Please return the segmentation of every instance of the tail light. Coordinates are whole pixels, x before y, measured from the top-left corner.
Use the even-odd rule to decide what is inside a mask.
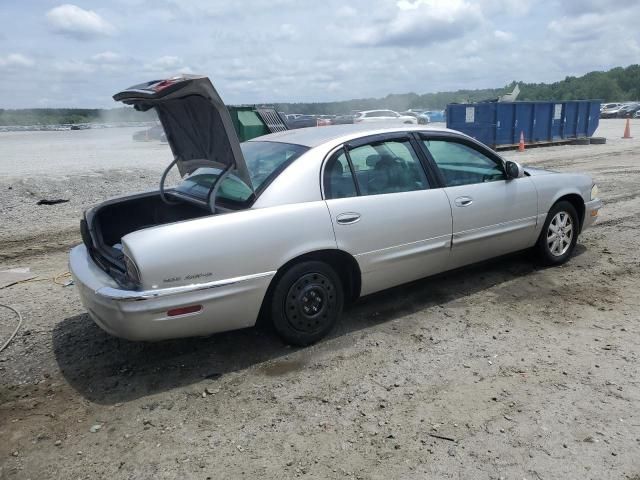
[[[131,281],[137,285],[140,285],[141,281],[139,271],[135,263],[126,255],[124,255],[124,262],[126,269],[127,276]]]
[[[161,91],[185,79],[179,76],[178,77],[174,77],[169,79],[163,80],[160,81],[154,84],[151,88],[156,93]]]

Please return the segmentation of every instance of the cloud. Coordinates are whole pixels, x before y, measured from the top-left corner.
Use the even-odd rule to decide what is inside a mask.
[[[91,10],[85,10],[75,5],[69,4],[64,4],[49,10],[46,15],[47,22],[53,31],[60,34],[69,36],[77,39],[84,40],[102,36],[109,36],[115,34],[116,30],[114,26],[105,20],[95,12]]]
[[[145,71],[165,76],[179,73],[188,74],[194,73],[194,71],[188,66],[185,63],[181,58],[176,56],[167,55],[158,58],[144,65]]]
[[[504,14],[519,17],[529,13],[533,4],[533,0],[476,0],[485,15],[495,15]]]
[[[356,17],[357,13],[356,9],[352,7],[347,5],[343,5],[336,11],[336,15],[337,17],[346,18],[352,18]]]
[[[115,53],[111,51],[106,51],[91,56],[90,61],[97,63],[108,64],[116,64],[123,63],[126,59],[122,55]]]
[[[183,65],[183,61],[179,57],[173,56],[162,56],[151,62],[146,65],[145,67],[150,70],[159,70],[174,69],[179,67]]]
[[[353,39],[355,44],[361,46],[402,46],[407,47],[424,46],[457,38],[462,37],[479,26],[485,21],[481,10],[477,4],[472,4],[464,0],[449,0],[445,2],[434,0],[400,0],[397,4],[397,10],[394,16],[388,21],[381,20],[376,25],[356,30]]]
[[[565,77],[637,62],[640,57],[639,0],[366,0],[303,2],[296,0],[244,0],[240,2],[201,0],[112,0],[105,2],[70,0],[41,0],[37,2],[0,1],[0,18],[20,18],[21,22],[4,22],[0,39],[0,105],[6,108],[34,106],[39,98],[46,98],[49,106],[111,106],[111,94],[126,85],[194,70],[210,76],[226,103],[255,103],[285,101],[319,101],[366,97],[384,97],[387,93],[445,91],[461,88],[501,87],[514,79],[531,82],[554,81]]]
[[[563,17],[557,20],[551,21],[548,25],[548,30],[557,37],[575,42],[579,42],[596,39],[602,35],[610,28],[609,25],[603,22],[602,16],[595,13],[589,13],[573,17]]]
[[[95,66],[86,62],[77,60],[63,60],[54,62],[53,67],[56,71],[64,74],[68,74],[83,75],[92,73],[97,70]]]
[[[567,13],[571,14],[598,13],[606,13],[619,11],[638,4],[638,0],[564,0],[562,3],[562,9]]]
[[[293,25],[289,24],[282,24],[275,34],[273,39],[280,40],[292,40],[296,38],[297,34],[297,29]]]
[[[500,30],[495,30],[494,33],[494,37],[499,40],[505,41],[509,41],[513,39],[514,36],[513,33]]]
[[[0,68],[26,68],[34,66],[35,62],[29,58],[21,54],[17,53],[13,53],[3,57],[0,55]]]

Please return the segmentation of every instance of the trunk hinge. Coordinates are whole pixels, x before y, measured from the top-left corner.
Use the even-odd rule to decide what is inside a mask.
[[[221,173],[216,179],[213,184],[209,190],[207,197],[207,204],[209,205],[211,213],[215,214],[216,212],[215,202],[218,190],[221,184],[224,180],[230,173],[232,164],[229,164]]]

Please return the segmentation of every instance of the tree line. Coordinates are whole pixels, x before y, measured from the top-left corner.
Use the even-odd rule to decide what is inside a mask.
[[[390,94],[383,98],[370,98],[331,102],[301,103],[280,103],[274,105],[278,111],[289,113],[318,114],[347,114],[355,110],[389,109],[401,111],[413,108],[436,109],[444,109],[448,103],[470,103],[493,99],[511,91],[518,84],[521,92],[517,100],[562,100],[599,99],[605,102],[640,100],[640,65],[635,64],[624,68],[619,67],[606,71],[594,71],[579,77],[568,76],[564,80],[552,83],[527,83],[514,81],[501,88],[466,90],[420,94],[413,93],[397,94]],[[0,126],[19,125],[32,125],[129,122],[150,121],[156,118],[154,111],[138,112],[129,106],[110,109],[0,109]]]
[[[319,114],[336,114],[349,113],[354,110],[388,109],[402,111],[414,108],[420,108],[437,110],[445,108],[448,103],[471,103],[494,99],[501,95],[511,92],[517,84],[521,88],[518,100],[525,101],[597,99],[607,102],[640,100],[640,65],[635,64],[625,68],[619,67],[606,71],[594,71],[579,77],[568,76],[564,80],[548,84],[542,83],[527,83],[514,81],[502,88],[467,90],[460,90],[453,92],[442,92],[422,94],[411,93],[401,94],[390,94],[383,98],[368,98],[334,102],[312,103],[283,103],[277,105],[278,110],[288,113]]]

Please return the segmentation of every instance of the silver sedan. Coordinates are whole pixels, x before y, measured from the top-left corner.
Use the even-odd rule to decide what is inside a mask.
[[[260,314],[268,317],[284,340],[302,346],[326,336],[339,320],[344,305],[366,295],[427,276],[519,250],[534,249],[543,263],[558,266],[569,259],[581,232],[595,221],[602,204],[590,175],[562,173],[520,167],[467,136],[451,130],[414,126],[345,125],[280,132],[239,144],[226,108],[207,77],[188,76],[137,85],[113,97],[142,110],[156,108],[175,158],[161,179],[159,190],[110,200],[87,211],[81,222],[83,243],[70,252],[70,267],[83,302],[93,320],[110,334],[134,340],[153,340],[200,335],[253,326]],[[176,165],[184,179],[174,188],[164,187],[167,171]]]

